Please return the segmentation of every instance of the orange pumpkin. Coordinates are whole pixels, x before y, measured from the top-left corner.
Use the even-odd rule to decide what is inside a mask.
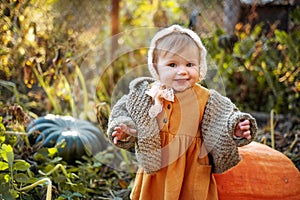
[[[300,200],[300,173],[290,159],[280,152],[260,143],[253,142],[248,145],[239,148],[239,152],[242,158],[241,162],[236,166],[221,174],[214,174],[217,185],[220,200],[256,200],[260,199],[269,200]]]

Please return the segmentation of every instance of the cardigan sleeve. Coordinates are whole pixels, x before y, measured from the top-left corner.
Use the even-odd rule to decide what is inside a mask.
[[[228,120],[228,128],[229,132],[233,138],[235,142],[238,147],[246,145],[250,143],[256,136],[257,130],[258,130],[256,121],[250,114],[241,112],[236,108],[229,117]],[[251,139],[249,140],[245,138],[238,138],[234,137],[234,133],[236,124],[244,120],[249,120],[250,122],[250,129]]]
[[[111,143],[113,143],[113,139],[112,134],[114,130],[114,128],[118,126],[122,123],[127,125],[128,127],[136,129],[136,126],[126,108],[126,103],[128,100],[128,95],[124,95],[121,99],[117,101],[117,103],[113,106],[109,119],[107,133],[108,138]],[[134,147],[136,141],[136,137],[132,136],[130,136],[124,140],[123,140],[118,141],[117,146],[124,149],[129,149],[133,147]]]
[[[202,133],[205,147],[207,151],[212,157],[213,173],[222,173],[225,171],[238,164],[241,159],[238,152],[238,146],[244,145],[252,141],[256,134],[257,126],[254,118],[249,115],[245,113],[240,112],[234,104],[228,98],[221,95],[217,92],[213,90],[210,90],[210,96],[207,102],[204,113],[201,128]],[[249,119],[251,123],[251,140],[243,139],[238,140],[233,138],[233,132],[237,123],[244,119]]]

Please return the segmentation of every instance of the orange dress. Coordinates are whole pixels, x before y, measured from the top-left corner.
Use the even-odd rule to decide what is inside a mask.
[[[189,200],[193,199],[198,200],[213,200],[218,199],[216,184],[214,178],[211,173],[211,166],[205,149],[202,145],[201,128],[200,128],[205,106],[209,96],[209,91],[198,85],[196,85],[191,88],[183,92],[175,94],[174,102],[163,101],[163,111],[159,114],[157,118],[160,129],[160,133],[162,144],[162,168],[154,174],[146,174],[141,167],[137,172],[133,189],[131,195],[131,199],[152,200],[177,200],[175,199]]]

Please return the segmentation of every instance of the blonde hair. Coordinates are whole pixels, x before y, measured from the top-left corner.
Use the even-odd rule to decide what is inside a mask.
[[[199,66],[200,80],[204,79],[207,71],[206,56],[206,50],[200,38],[196,33],[189,29],[180,26],[176,24],[158,31],[152,39],[150,43],[150,47],[148,51],[148,69],[152,77],[156,79],[160,79],[157,73],[156,67],[158,56],[162,53],[166,55],[168,52],[175,53],[179,53],[184,50],[186,46],[195,44],[199,51],[199,62],[200,62]]]
[[[194,40],[188,35],[184,33],[174,32],[170,34],[163,37],[156,41],[156,46],[154,50],[153,51],[153,58],[152,63],[153,63],[156,70],[157,70],[156,65],[158,61],[158,57],[161,56],[159,55],[164,56],[169,53],[176,54],[178,54],[185,50],[186,47],[191,46],[192,46],[200,52],[200,49]],[[200,66],[200,55],[199,58],[199,63],[198,63]]]

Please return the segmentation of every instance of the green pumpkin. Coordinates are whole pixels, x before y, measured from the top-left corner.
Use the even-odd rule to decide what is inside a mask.
[[[53,147],[57,144],[65,141],[65,146],[62,148],[58,147],[58,155],[68,162],[73,162],[80,159],[84,155],[91,156],[97,153],[106,149],[107,142],[101,130],[100,130],[91,123],[87,121],[74,118],[70,116],[62,116],[49,114],[38,118],[32,121],[28,126],[26,131],[29,133],[29,140],[36,144],[42,142],[42,147]],[[32,133],[38,131],[41,133],[35,138],[34,138]]]

